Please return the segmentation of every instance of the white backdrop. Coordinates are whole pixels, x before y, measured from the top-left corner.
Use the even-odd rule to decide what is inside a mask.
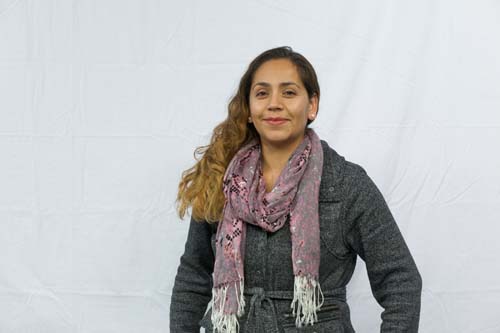
[[[170,296],[190,217],[182,221],[176,215],[174,202],[181,172],[194,163],[193,150],[209,140],[212,128],[225,118],[227,104],[249,62],[262,51],[287,44],[308,58],[316,68],[322,89],[319,116],[312,126],[337,152],[365,168],[384,195],[421,272],[424,281],[420,332],[500,332],[500,241],[500,155],[500,3],[496,1],[421,0],[417,1],[202,1],[116,0],[112,1],[0,0],[0,332],[100,332],[141,333],[168,332]],[[356,332],[369,333],[378,331],[381,309],[372,297],[362,260],[347,290]]]

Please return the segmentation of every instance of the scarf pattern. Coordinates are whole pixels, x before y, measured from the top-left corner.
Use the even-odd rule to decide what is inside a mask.
[[[312,129],[308,128],[301,143],[292,154],[277,180],[272,192],[266,192],[262,169],[261,149],[260,142],[256,139],[239,149],[227,167],[223,180],[223,190],[225,197],[222,220],[218,226],[216,236],[216,251],[213,278],[213,286],[211,303],[214,332],[234,333],[239,331],[238,317],[243,316],[245,304],[243,293],[244,289],[244,267],[246,223],[250,223],[272,233],[282,228],[289,217],[292,247],[291,253],[294,279],[294,298],[291,304],[292,313],[296,318],[296,326],[300,327],[304,324],[312,324],[317,321],[316,311],[320,308],[323,302],[323,297],[319,283],[320,244],[318,203],[323,161],[323,152],[319,137]]]

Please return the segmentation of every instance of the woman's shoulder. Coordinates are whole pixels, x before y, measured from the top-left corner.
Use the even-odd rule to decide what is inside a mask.
[[[366,170],[362,165],[354,161],[349,160],[340,154],[325,141],[322,141],[324,156],[324,160],[322,177],[320,189],[320,201],[334,202],[345,201],[348,207],[353,202],[361,202],[359,198],[371,198],[363,204],[373,204],[382,200],[382,194],[378,187]]]
[[[367,173],[364,167],[354,161],[348,159],[342,155],[329,145],[325,140],[321,140],[323,148],[324,158],[323,172],[322,176],[329,185],[334,186],[343,183],[355,183],[361,179],[367,177]]]
[[[336,203],[342,203],[341,207],[344,211],[342,222],[342,233],[353,230],[353,224],[366,212],[376,212],[375,215],[384,216],[389,212],[389,208],[382,193],[376,184],[369,175],[363,166],[358,163],[348,160],[326,144],[324,147],[325,161],[326,161],[325,170],[331,170],[323,173],[321,182],[320,197],[320,202]],[[333,166],[336,162],[337,166]],[[333,171],[333,176],[330,175]]]

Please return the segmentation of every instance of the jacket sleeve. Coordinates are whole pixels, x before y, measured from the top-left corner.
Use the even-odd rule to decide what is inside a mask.
[[[170,308],[170,332],[175,333],[200,333],[200,327],[199,322],[203,316],[212,294],[212,277],[214,261],[214,256],[211,245],[212,226],[205,222],[200,223],[191,218],[189,229],[184,252],[180,259],[180,264],[178,268],[172,293]]]
[[[384,309],[381,315],[382,320],[381,329],[382,333],[397,332],[418,332],[421,298],[422,280],[411,254],[382,194],[363,168],[358,165],[347,189],[348,193],[346,201],[346,223],[345,238],[346,242],[365,262],[372,292],[376,300]]]

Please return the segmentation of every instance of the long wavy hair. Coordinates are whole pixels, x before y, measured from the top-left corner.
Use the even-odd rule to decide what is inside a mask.
[[[287,46],[267,50],[256,57],[250,64],[240,80],[237,92],[231,99],[228,105],[228,113],[226,119],[220,123],[214,128],[209,145],[197,147],[194,152],[194,157],[197,162],[194,166],[184,171],[179,185],[176,203],[179,216],[182,220],[187,210],[191,205],[192,209],[191,216],[195,221],[213,223],[221,221],[225,199],[222,184],[225,171],[231,160],[241,147],[255,138],[260,139],[259,135],[252,123],[247,123],[250,115],[249,102],[250,88],[256,71],[264,62],[274,59],[289,59],[295,66],[310,99],[316,94],[319,104],[320,89],[315,70],[307,59]],[[312,121],[308,119],[306,129]]]

